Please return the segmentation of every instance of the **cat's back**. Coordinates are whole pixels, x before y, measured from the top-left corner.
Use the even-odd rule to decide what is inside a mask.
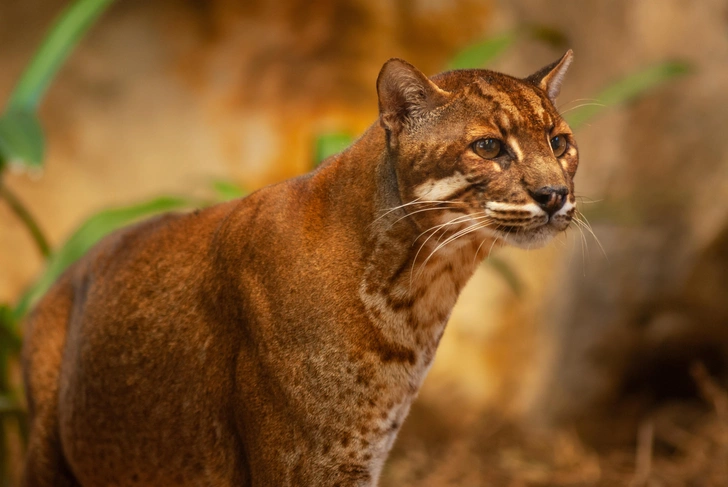
[[[34,421],[47,423],[49,429],[56,428],[70,467],[82,484],[114,484],[116,479],[131,476],[143,484],[168,484],[199,476],[196,465],[183,462],[191,457],[212,466],[210,484],[227,483],[243,477],[233,457],[240,455],[240,446],[229,419],[227,399],[234,395],[230,371],[235,361],[234,338],[216,312],[219,305],[208,287],[215,236],[232,213],[246,211],[244,199],[185,214],[165,214],[110,234],[64,274],[37,307],[27,322],[24,358],[31,373],[27,378],[29,396],[37,406]],[[214,445],[229,453],[213,458]],[[186,398],[182,401],[170,401],[170,397]],[[164,384],[164,396],[158,385]]]
[[[102,346],[115,356],[126,356],[125,349],[140,349],[155,342],[154,337],[182,336],[197,333],[203,328],[200,323],[212,324],[224,321],[221,288],[246,270],[241,258],[246,252],[255,257],[254,249],[268,249],[276,245],[277,235],[287,233],[286,224],[292,220],[284,214],[291,209],[282,206],[281,193],[290,192],[289,184],[280,184],[265,188],[246,197],[187,213],[169,213],[157,216],[116,231],[102,239],[81,259],[69,267],[37,305],[26,321],[26,342],[44,347],[48,328],[60,329],[67,349],[82,345],[97,350]]]

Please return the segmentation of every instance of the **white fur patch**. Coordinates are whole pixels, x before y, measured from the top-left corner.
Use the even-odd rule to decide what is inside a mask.
[[[496,215],[500,212],[515,211],[527,211],[537,226],[530,224],[524,227],[525,231],[519,232],[502,232],[494,230],[494,236],[514,246],[527,249],[542,247],[567,226],[570,220],[568,215],[574,208],[575,204],[567,200],[562,208],[549,219],[544,211],[534,203],[522,205],[494,202],[490,202],[485,205],[485,214]],[[537,221],[540,217],[544,218],[541,224]]]
[[[506,243],[515,247],[526,249],[536,249],[544,246],[559,232],[550,226],[546,225],[527,233],[514,233],[502,234],[501,237]]]
[[[571,202],[567,200],[562,208],[557,212],[556,212],[552,218],[558,216],[565,215],[574,208],[575,205]]]
[[[508,145],[509,145],[516,155],[517,160],[519,161],[523,161],[523,152],[521,149],[517,139],[514,137],[509,137],[507,140]]]
[[[486,215],[499,212],[518,211],[524,211],[530,213],[533,217],[545,213],[536,203],[518,204],[514,204],[498,202],[487,202],[485,206]]]
[[[414,190],[415,196],[419,199],[434,201],[444,201],[461,190],[465,188],[470,184],[462,173],[456,172],[450,176],[439,179],[432,179],[417,186]]]

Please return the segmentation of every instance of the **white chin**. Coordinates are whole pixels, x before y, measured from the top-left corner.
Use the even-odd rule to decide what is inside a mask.
[[[508,244],[517,247],[525,249],[530,249],[541,248],[551,241],[558,232],[555,228],[548,226],[543,226],[523,233],[509,232],[499,232],[499,237]]]

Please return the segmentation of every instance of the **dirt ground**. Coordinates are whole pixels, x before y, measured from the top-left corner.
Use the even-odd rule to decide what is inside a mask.
[[[452,408],[458,406],[444,399],[440,405],[417,403],[404,426],[382,479],[382,486],[389,487],[408,485],[426,487],[458,486],[539,487],[553,486],[718,487],[728,485],[728,393],[711,378],[702,364],[696,363],[690,369],[701,397],[664,402],[643,418],[632,432],[634,441],[619,445],[610,444],[614,435],[596,418],[593,427],[599,436],[592,435],[592,444],[585,443],[576,429],[562,426],[546,429],[529,427],[494,411],[481,411],[476,413],[452,414]],[[618,417],[621,411],[615,410],[614,415]]]

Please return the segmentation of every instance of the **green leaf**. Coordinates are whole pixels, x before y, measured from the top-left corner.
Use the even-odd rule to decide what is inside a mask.
[[[0,416],[7,414],[16,414],[22,411],[22,409],[18,403],[14,398],[7,394],[0,394]]]
[[[630,74],[618,80],[605,88],[597,95],[595,104],[587,104],[571,110],[564,117],[573,130],[581,127],[599,115],[605,110],[614,106],[625,104],[639,97],[670,80],[685,75],[691,71],[690,65],[677,61],[667,61],[655,66],[649,67]]]
[[[447,69],[451,70],[456,69],[467,69],[482,68],[492,61],[498,56],[515,43],[518,38],[518,33],[514,31],[490,38],[470,46],[459,52],[448,64]]]
[[[21,109],[12,109],[0,116],[0,152],[3,160],[12,163],[19,163],[29,166],[40,167],[43,161],[44,149],[44,138],[41,126],[35,114],[29,110]]]
[[[9,108],[34,110],[38,105],[40,99],[59,68],[80,39],[88,29],[113,0],[78,0],[65,9],[61,14],[41,45],[13,91],[9,100]]]
[[[486,262],[499,274],[502,276],[516,296],[521,297],[523,290],[523,284],[513,268],[508,263],[497,257],[491,255],[487,258]]]
[[[347,133],[339,132],[334,132],[330,133],[326,133],[319,136],[316,141],[316,145],[315,164],[317,165],[324,161],[325,159],[346,149],[354,140],[352,136]]]
[[[238,185],[230,181],[222,180],[217,180],[212,182],[213,189],[220,201],[226,201],[244,196],[249,192]]]
[[[50,254],[50,247],[44,233],[30,211],[8,186],[3,183],[2,179],[0,179],[0,199],[6,203],[13,214],[17,217],[30,234],[38,248],[42,256],[46,259]]]
[[[473,69],[485,67],[521,39],[528,38],[561,49],[565,48],[568,44],[568,39],[562,31],[549,26],[535,24],[521,27],[512,31],[485,39],[462,50],[448,63],[447,69]]]
[[[15,329],[15,322],[9,308],[5,305],[0,305],[0,418],[4,412],[2,401],[3,397],[2,394],[8,393],[10,388],[10,358],[20,350],[20,340]]]
[[[32,305],[43,295],[63,272],[67,268],[86,253],[90,248],[102,238],[113,231],[144,217],[164,212],[191,206],[192,202],[186,199],[171,197],[161,197],[147,202],[126,207],[104,210],[90,217],[66,242],[48,261],[45,269],[40,278],[22,297],[14,312],[15,319],[19,321],[27,312]]]
[[[0,357],[4,352],[3,348],[5,347],[11,352],[15,352],[19,351],[21,344],[21,340],[17,332],[17,326],[12,309],[8,304],[0,304]]]

